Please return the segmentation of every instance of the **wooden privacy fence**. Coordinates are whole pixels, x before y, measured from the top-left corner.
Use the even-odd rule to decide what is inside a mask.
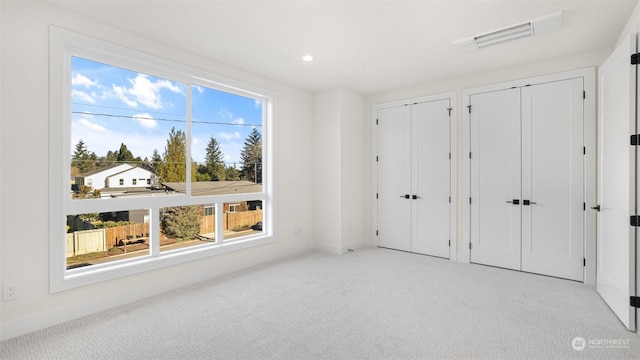
[[[125,243],[129,241],[133,241],[145,239],[148,239],[149,235],[149,223],[143,223],[141,224],[136,224],[126,225],[114,227],[105,228],[106,247],[109,249],[115,246],[120,244],[120,242]]]
[[[211,234],[215,232],[215,216],[213,215],[206,215],[201,217],[200,228],[200,234]]]
[[[225,226],[224,230],[231,230],[238,226],[249,225],[253,225],[262,220],[262,209],[258,210],[254,210],[237,212],[224,213],[223,222]]]
[[[232,212],[223,214],[223,231],[231,230],[238,226],[249,225],[253,225],[262,220],[262,210],[249,210],[251,211]],[[201,216],[200,229],[200,234],[210,234],[215,232],[215,216],[213,215]]]
[[[77,231],[67,234],[66,238],[67,244],[67,257],[108,250],[123,243],[142,241],[148,241],[149,235],[149,223],[143,223],[89,230]],[[252,210],[239,212],[223,213],[223,219],[224,231],[247,225],[251,226],[262,220],[262,210]],[[200,234],[206,234],[215,233],[215,216],[211,215],[201,216],[200,229]],[[161,238],[165,236],[161,232]]]

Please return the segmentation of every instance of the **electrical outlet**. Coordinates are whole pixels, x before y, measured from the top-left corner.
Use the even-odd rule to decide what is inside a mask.
[[[17,286],[13,284],[9,285],[4,286],[3,293],[3,299],[6,301],[12,300],[17,298],[18,296]]]

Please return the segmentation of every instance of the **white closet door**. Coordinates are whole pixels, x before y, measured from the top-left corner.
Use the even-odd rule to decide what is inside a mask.
[[[583,80],[581,78],[530,86],[522,89],[522,271],[530,272],[583,281],[584,182],[583,127]]]
[[[471,95],[470,131],[471,147],[471,211],[470,215],[471,229],[471,245],[470,258],[471,262],[520,270],[521,234],[521,204],[514,204],[510,202],[521,198],[521,155],[520,89],[508,89],[499,91]]]
[[[412,161],[413,168],[412,181],[412,223],[411,252],[449,258],[450,205],[449,201],[450,191],[450,119],[449,115],[450,99],[441,100],[411,105],[412,139],[413,156]]]
[[[377,140],[379,157],[377,162],[378,190],[377,216],[378,230],[378,246],[401,250],[410,251],[411,207],[411,135],[410,106],[401,106],[378,110]]]
[[[636,309],[630,306],[629,297],[636,293],[635,269],[636,265],[636,229],[630,226],[630,218],[636,208],[636,149],[630,145],[630,135],[636,133],[636,68],[630,64],[630,55],[636,51],[636,36],[634,35],[621,44],[599,69],[598,126],[598,204],[600,208],[597,218],[597,291],[625,325],[631,330],[636,330]]]

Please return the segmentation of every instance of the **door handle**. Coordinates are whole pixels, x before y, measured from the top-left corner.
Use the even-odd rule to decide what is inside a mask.
[[[510,203],[514,205],[518,205],[519,203],[519,199],[515,199],[511,200],[507,200],[506,203]]]
[[[538,203],[533,201],[527,200],[523,200],[523,205],[527,206],[528,205],[534,205]]]
[[[590,208],[593,209],[599,212],[600,211],[601,211],[600,205],[595,206]]]
[[[412,195],[412,199],[417,200],[415,199],[419,199],[422,198],[416,195]]]
[[[400,195],[400,198],[410,199],[410,195],[408,194],[404,194],[406,195]]]

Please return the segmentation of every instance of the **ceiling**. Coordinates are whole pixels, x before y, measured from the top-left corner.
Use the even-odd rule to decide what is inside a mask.
[[[268,1],[215,1],[211,0],[165,1],[147,1],[47,0],[60,6],[125,30],[274,79],[313,91],[339,86],[347,87],[366,94],[532,62],[593,50],[613,47],[638,0],[574,1],[505,0],[501,1],[482,0],[468,1],[449,0],[411,1]],[[455,40],[553,13],[563,11],[562,28],[552,33],[495,46],[466,54],[459,54],[450,43]],[[301,57],[309,52],[316,57],[313,62],[302,62]]]

